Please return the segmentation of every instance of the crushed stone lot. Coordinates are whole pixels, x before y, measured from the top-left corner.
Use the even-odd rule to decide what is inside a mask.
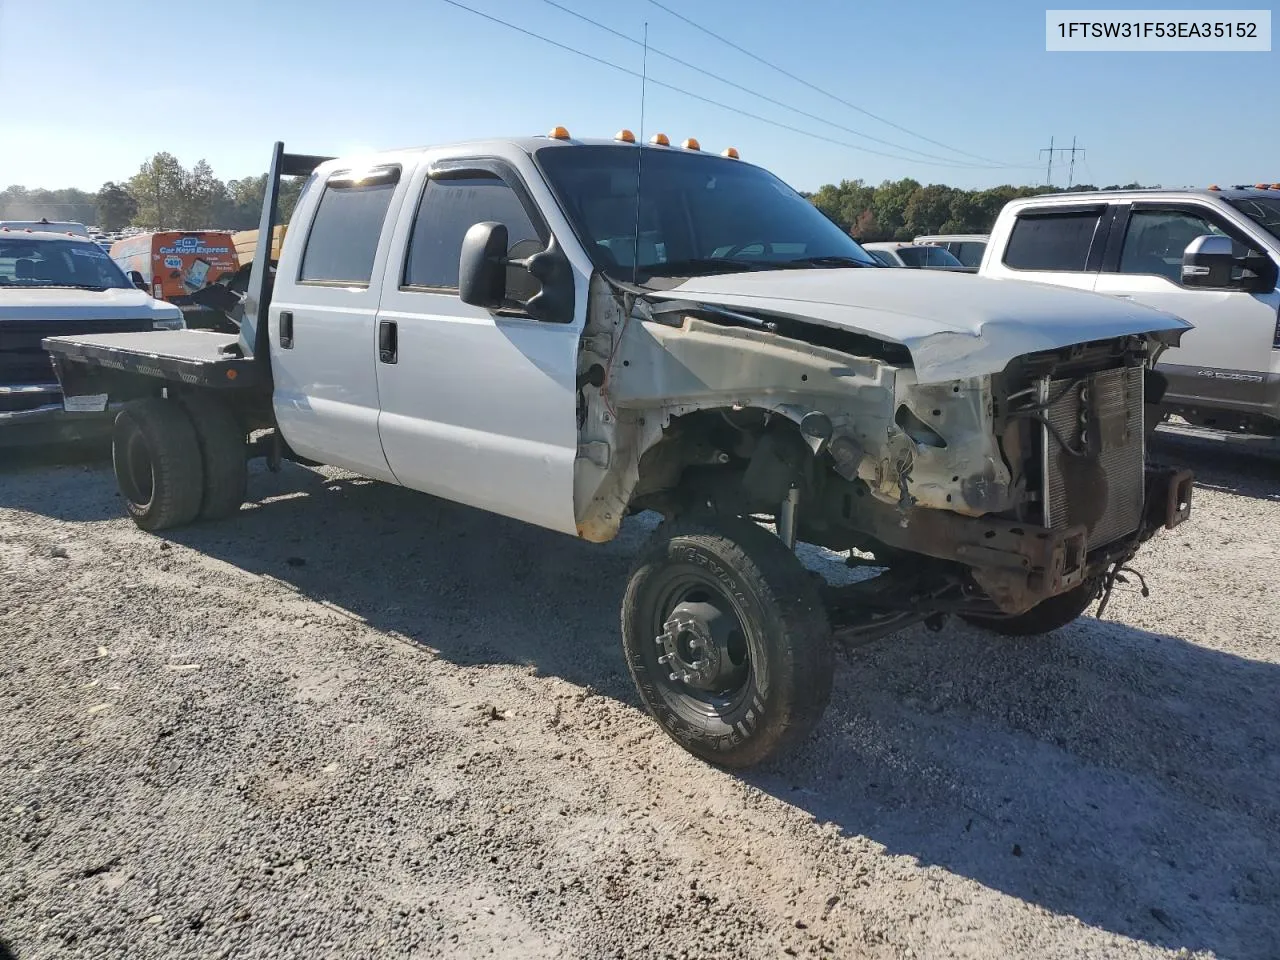
[[[1118,589],[1104,623],[1089,616],[1048,638],[1008,641],[953,622],[937,635],[918,627],[849,651],[839,660],[830,710],[818,732],[792,759],[742,776],[715,770],[680,751],[641,710],[621,656],[617,613],[627,570],[648,531],[640,517],[616,541],[599,547],[332,470],[253,471],[250,503],[234,520],[149,536],[123,517],[108,463],[34,461],[0,467],[0,957],[35,958],[264,957],[1044,958],[1209,956],[1272,960],[1280,947],[1280,465],[1179,447],[1200,475],[1191,522],[1151,543],[1136,562],[1152,590],[1143,600],[1134,581]],[[843,572],[837,558],[810,551],[809,563]]]

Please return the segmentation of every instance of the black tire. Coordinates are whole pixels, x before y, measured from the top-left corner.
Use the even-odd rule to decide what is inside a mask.
[[[1013,637],[1028,637],[1050,633],[1078,619],[1088,608],[1097,596],[1100,582],[1096,580],[1090,580],[1073,589],[1043,601],[1022,614],[1005,617],[985,617],[961,613],[961,618],[970,624],[1001,635]]]
[[[830,629],[815,581],[780,540],[753,523],[736,518],[669,521],[661,526],[641,554],[631,574],[622,605],[622,638],[627,665],[644,703],[666,733],[695,756],[724,767],[746,768],[779,755],[803,741],[819,721],[830,697],[834,660]],[[708,670],[714,675],[689,682],[690,672],[672,680],[676,670]],[[692,643],[702,658],[685,657],[677,651]],[[708,609],[717,611],[709,621],[701,616]],[[676,661],[658,661],[676,651]],[[706,656],[708,645],[719,650]]]
[[[117,482],[128,512],[138,526],[150,532],[185,525],[195,519],[200,509],[202,488],[202,459],[194,427],[184,409],[177,402],[156,398],[129,401],[116,417],[112,437],[112,459]]]
[[[245,431],[229,406],[217,398],[198,394],[181,397],[181,403],[187,411],[194,426],[203,461],[202,496],[198,517],[205,520],[225,519],[238,513],[247,496],[247,447]]]

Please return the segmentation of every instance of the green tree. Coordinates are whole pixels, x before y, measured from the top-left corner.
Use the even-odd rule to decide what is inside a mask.
[[[39,188],[31,189],[18,185],[13,185],[0,192],[0,218],[16,220],[37,220],[44,218],[54,221],[71,221],[89,224],[94,223],[95,211],[95,195],[76,188],[67,188],[52,190]]]
[[[133,219],[135,225],[149,229],[162,229],[180,226],[178,220],[185,211],[186,201],[185,192],[190,176],[173,154],[161,151],[142,163],[138,172],[129,180],[128,190],[138,201],[138,210]]]
[[[192,229],[222,226],[226,213],[227,186],[217,178],[206,160],[200,159],[184,177],[180,215],[181,226]]]
[[[915,191],[921,187],[918,181],[909,178],[896,181],[885,181],[875,190],[873,209],[880,233],[887,239],[910,239],[912,234],[905,224],[905,216],[907,205]]]
[[[953,188],[938,184],[919,187],[911,193],[903,212],[904,226],[910,237],[940,232],[943,225],[949,221],[953,198],[956,192]]]
[[[98,191],[96,204],[97,224],[101,230],[115,232],[129,224],[138,211],[137,201],[124,186],[109,180]]]
[[[228,214],[226,218],[227,229],[252,229],[259,226],[261,211],[265,194],[267,177],[266,173],[227,182]],[[301,178],[285,178],[281,184],[278,204],[280,222],[287,223],[291,217],[305,181]]]

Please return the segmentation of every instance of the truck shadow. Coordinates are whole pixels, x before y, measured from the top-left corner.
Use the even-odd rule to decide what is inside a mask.
[[[850,652],[841,660],[827,720],[802,752],[769,768],[745,774],[743,781],[853,835],[1086,925],[1168,949],[1186,948],[1251,960],[1274,957],[1280,902],[1280,667],[1212,650],[1179,638],[1085,618],[1051,638],[1012,642],[953,624],[937,636],[916,628]],[[621,656],[617,612],[628,567],[651,525],[636,517],[613,543],[597,546],[382,484],[288,467],[278,476],[255,470],[250,491],[259,499],[233,520],[175,531],[170,539],[238,567],[284,581],[307,597],[345,609],[380,630],[397,632],[452,663],[521,663],[640,708]],[[110,473],[104,470],[92,497],[109,507]]]

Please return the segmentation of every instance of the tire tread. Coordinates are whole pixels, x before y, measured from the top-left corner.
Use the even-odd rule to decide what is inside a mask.
[[[623,603],[622,616],[625,646],[629,620],[635,616],[637,578],[649,565],[666,562],[673,543],[679,539],[726,562],[760,600],[766,610],[775,610],[782,636],[770,638],[778,646],[780,674],[772,681],[781,691],[768,724],[729,753],[674,736],[661,717],[656,717],[666,732],[694,754],[719,765],[737,768],[752,766],[793,749],[811,733],[823,715],[830,696],[834,663],[834,650],[826,612],[812,578],[792,552],[773,535],[748,519],[720,518],[680,518],[660,525],[636,561]],[[634,657],[628,652],[628,669],[639,687]]]
[[[175,402],[159,398],[148,398],[128,402],[117,416],[113,432],[113,448],[129,429],[137,429],[145,437],[152,461],[152,493],[150,503],[139,505],[126,499],[127,510],[138,526],[149,531],[158,531],[188,524],[199,514],[202,494],[202,458],[194,427],[184,409]],[[115,463],[118,477],[120,467]]]
[[[233,411],[222,400],[200,394],[187,394],[180,401],[193,423],[203,462],[202,495],[198,517],[205,520],[225,519],[238,513],[247,496],[247,449],[243,430]]]

